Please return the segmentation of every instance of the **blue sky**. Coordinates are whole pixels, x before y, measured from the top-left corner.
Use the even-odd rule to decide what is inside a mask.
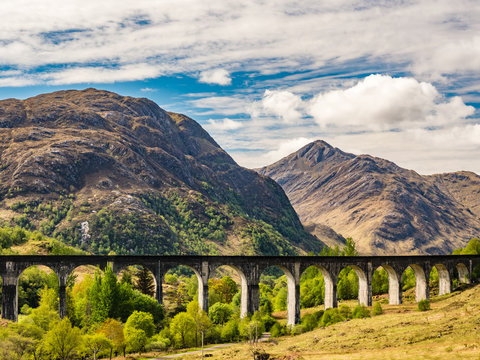
[[[173,1],[138,0],[134,1],[103,0],[61,1],[4,0],[0,4],[0,98],[26,98],[40,93],[63,89],[94,87],[132,96],[151,98],[167,111],[181,112],[197,120],[238,163],[247,167],[258,167],[272,163],[316,139],[322,139],[346,151],[382,157],[424,174],[461,170],[480,171],[480,3],[476,1],[372,1],[327,0],[323,1],[255,1],[229,2],[218,0],[206,2],[181,0]]]

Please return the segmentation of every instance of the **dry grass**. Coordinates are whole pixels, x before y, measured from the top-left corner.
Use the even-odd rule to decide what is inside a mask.
[[[271,342],[260,346],[275,359],[295,359],[299,360],[338,359],[480,359],[480,284],[462,292],[458,292],[432,299],[432,311],[418,312],[414,304],[395,306],[383,305],[386,314],[371,318],[351,320],[294,337],[283,337]],[[210,359],[233,359],[240,360],[253,358],[248,345],[243,344],[214,352]],[[182,359],[198,359],[198,356],[186,356]]]

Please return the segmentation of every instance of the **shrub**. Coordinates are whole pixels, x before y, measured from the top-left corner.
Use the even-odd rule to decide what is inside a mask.
[[[353,310],[353,318],[357,319],[370,317],[370,311],[363,305],[357,305]]]
[[[320,310],[313,313],[313,314],[317,322],[318,323],[321,319],[324,313],[324,310]]]
[[[276,321],[273,317],[269,315],[264,315],[266,316],[262,316],[261,321],[264,324],[265,328],[266,331],[270,331],[271,327],[276,323]]]
[[[302,334],[305,332],[306,332],[306,330],[304,326],[300,324],[297,324],[290,327],[290,334],[294,336]]]
[[[375,302],[375,303],[372,310],[372,316],[375,316],[383,314],[383,310],[380,303],[379,302]]]
[[[342,304],[339,308],[339,312],[341,316],[345,319],[349,319],[352,318],[352,312],[351,308],[347,305],[346,304]]]
[[[332,309],[332,308],[326,310],[325,311],[320,322],[320,326],[324,327],[343,321],[344,319],[340,314],[337,308]]]
[[[284,335],[286,331],[285,327],[284,327],[279,323],[277,322],[271,327],[270,332],[272,337],[278,337]]]
[[[221,337],[222,341],[226,342],[230,342],[235,341],[237,340],[239,336],[238,321],[237,319],[232,319],[222,326],[221,333]]]
[[[426,299],[422,300],[418,303],[418,310],[421,311],[427,311],[431,309],[430,305],[430,301]]]
[[[307,314],[302,318],[301,323],[306,331],[310,331],[317,327],[318,323],[318,322],[313,314]]]

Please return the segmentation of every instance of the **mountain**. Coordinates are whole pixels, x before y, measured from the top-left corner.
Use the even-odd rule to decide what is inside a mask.
[[[480,236],[480,176],[469,172],[461,172],[428,176],[423,176],[411,170],[404,169],[389,161],[367,155],[355,155],[344,152],[322,141],[315,141],[275,163],[260,169],[259,173],[272,177],[282,186],[305,226],[310,232],[315,233],[315,228],[326,226],[345,236],[354,238],[361,254],[411,254],[416,253],[435,254],[448,253],[457,248],[465,246],[469,239]],[[328,244],[333,245],[331,241],[325,240]]]
[[[105,91],[87,89],[82,91],[60,91],[41,95],[24,100],[8,99],[0,101],[0,217],[5,225],[19,225],[31,230],[39,230],[64,242],[94,253],[146,254],[293,254],[320,249],[324,244],[305,231],[283,190],[271,179],[239,166],[195,121],[184,115],[166,112],[150,100],[123,96]]]

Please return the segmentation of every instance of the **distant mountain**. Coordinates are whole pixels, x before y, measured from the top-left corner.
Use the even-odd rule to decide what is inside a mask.
[[[0,101],[0,217],[5,224],[22,226],[33,230],[37,229],[64,242],[95,253],[144,254],[293,254],[320,249],[323,243],[305,231],[283,190],[271,179],[237,165],[197,123],[186,116],[165,111],[148,99],[125,97],[110,92],[87,89],[82,91],[60,91],[23,100],[9,99]]]
[[[315,228],[327,226],[346,237],[353,237],[360,252],[364,254],[407,254],[420,253],[433,254],[448,253],[457,248],[465,246],[469,239],[480,235],[480,176],[470,172],[460,172],[427,176],[423,176],[411,170],[404,169],[389,161],[367,155],[358,156],[344,152],[322,141],[315,141],[275,163],[259,170],[260,173],[271,177],[282,186],[307,229],[315,234]],[[327,239],[327,244],[335,244]]]

